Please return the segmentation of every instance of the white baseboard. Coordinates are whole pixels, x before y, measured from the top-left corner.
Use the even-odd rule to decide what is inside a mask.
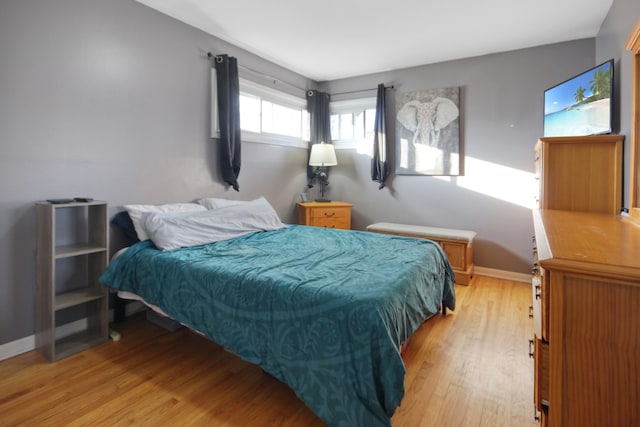
[[[0,345],[0,361],[4,360],[29,351],[35,349],[35,335],[31,335],[2,345]]]
[[[26,337],[0,345],[0,361],[4,360],[35,349],[35,335],[31,335]],[[83,330],[87,329],[87,319],[85,318],[56,327],[55,335],[57,339],[63,338],[70,335]],[[145,309],[145,305],[138,301],[134,301],[127,304],[125,310],[125,315],[128,316]],[[113,310],[110,310],[109,317],[111,323],[113,320]]]
[[[476,266],[474,269],[474,274],[495,278],[515,281],[527,283],[531,284],[531,274],[520,273],[509,271]]]

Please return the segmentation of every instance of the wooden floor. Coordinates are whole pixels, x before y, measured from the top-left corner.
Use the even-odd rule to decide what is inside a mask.
[[[47,363],[35,350],[0,362],[0,425],[55,426],[324,426],[289,388],[209,341],[185,329],[171,333],[147,322],[143,316],[135,316],[115,327],[123,334],[120,342],[111,341],[53,364]],[[392,419],[393,427],[454,426],[537,426],[533,419],[533,362],[528,356],[528,342],[533,326],[527,315],[531,296],[529,285],[477,276],[469,287],[457,286],[457,309],[446,316],[438,315],[426,322],[411,339],[405,358],[407,369],[404,400]]]

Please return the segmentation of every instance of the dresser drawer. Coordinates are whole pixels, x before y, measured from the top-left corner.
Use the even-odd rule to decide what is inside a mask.
[[[541,412],[546,409],[542,406],[549,407],[549,343],[542,340],[537,337],[534,337],[534,401],[537,409]]]

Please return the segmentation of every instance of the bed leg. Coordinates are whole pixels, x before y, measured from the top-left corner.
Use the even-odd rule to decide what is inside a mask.
[[[445,305],[443,303],[442,308],[442,315],[445,316],[447,315],[447,310]]]
[[[117,293],[113,293],[114,322],[117,323],[124,321],[126,317],[126,300],[122,299],[123,298],[118,297]]]

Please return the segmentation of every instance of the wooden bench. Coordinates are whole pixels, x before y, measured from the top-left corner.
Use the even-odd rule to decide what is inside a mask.
[[[446,254],[455,274],[455,282],[462,285],[468,285],[473,275],[473,243],[476,233],[472,231],[423,226],[381,222],[367,226],[367,231],[386,234],[429,239],[438,243],[442,248]]]

